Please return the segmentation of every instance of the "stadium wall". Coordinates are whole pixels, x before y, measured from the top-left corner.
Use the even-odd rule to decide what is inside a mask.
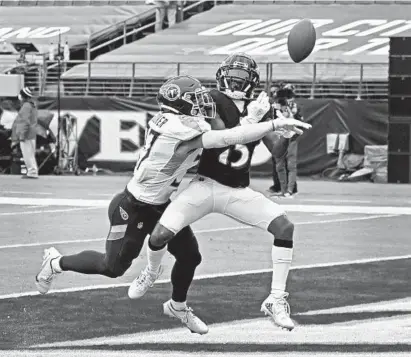
[[[138,150],[143,144],[146,124],[158,108],[154,99],[145,102],[122,98],[111,98],[93,97],[77,98],[63,97],[60,102],[61,116],[76,118],[77,122],[77,129],[70,134],[71,138],[78,141],[79,164],[82,169],[96,165],[100,168],[108,169],[114,172],[133,170]],[[365,145],[383,145],[387,144],[388,112],[387,102],[379,102],[331,99],[320,99],[316,100],[300,99],[299,103],[306,121],[312,124],[313,128],[299,139],[298,166],[299,175],[318,175],[328,168],[336,167],[337,161],[337,155],[327,154],[327,134],[334,133],[351,133],[350,152],[363,155]],[[270,174],[272,169],[270,152],[260,143],[253,158],[253,172],[259,175]],[[55,115],[49,127],[53,132],[57,134],[57,111],[58,103],[56,98],[38,98],[39,109],[50,110]],[[6,101],[0,102],[0,107],[3,112],[0,123],[9,128],[14,118],[17,103]]]

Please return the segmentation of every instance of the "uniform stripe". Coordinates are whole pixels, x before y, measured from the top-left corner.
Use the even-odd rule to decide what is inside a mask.
[[[127,228],[127,224],[123,224],[125,225],[120,225],[112,226],[110,230],[110,232],[117,233],[125,233],[125,232]]]
[[[107,238],[107,240],[111,241],[118,240],[124,238],[125,234],[125,232],[110,232]]]
[[[160,173],[161,173],[168,176],[172,176],[182,164],[186,159],[182,162],[182,158],[174,153],[173,153],[172,157],[169,160],[165,165],[160,171]]]

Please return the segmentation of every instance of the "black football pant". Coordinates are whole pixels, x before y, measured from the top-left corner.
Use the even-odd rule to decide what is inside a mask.
[[[289,174],[287,165],[287,161],[288,149],[290,144],[290,140],[280,136],[274,132],[267,135],[263,138],[263,142],[272,155],[272,162],[273,168],[272,172],[273,178],[273,186],[270,187],[271,191],[280,192],[282,191],[281,179],[286,180],[285,187],[288,183],[288,176]],[[281,172],[282,175],[281,178],[277,169],[278,163],[283,161],[285,162],[285,173]],[[292,185],[292,193],[297,193],[297,184],[295,179]]]
[[[121,276],[126,272],[131,265],[133,260],[139,256],[146,236],[151,233],[169,203],[161,205],[150,205],[136,200],[127,190],[115,196],[110,203],[108,211],[110,223],[110,230],[106,242],[105,253],[94,251],[84,251],[77,254],[62,257],[60,263],[62,269],[66,271],[72,271],[85,274],[98,274],[113,278]],[[176,261],[172,269],[171,278],[173,289],[172,297],[174,301],[182,302],[186,300],[187,293],[193,279],[196,267],[201,263],[201,257],[197,240],[190,227],[184,227],[168,245],[168,251],[175,257]]]

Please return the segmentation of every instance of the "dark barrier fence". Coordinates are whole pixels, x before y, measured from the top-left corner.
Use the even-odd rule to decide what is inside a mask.
[[[61,98],[61,117],[68,119],[75,124],[65,138],[70,144],[68,149],[73,151],[77,142],[79,166],[83,169],[94,165],[116,172],[133,170],[139,149],[143,145],[145,128],[147,122],[158,108],[154,100],[144,102],[121,98],[88,97],[82,98]],[[387,102],[374,102],[350,100],[324,99],[312,100],[302,99],[298,101],[305,119],[313,125],[313,129],[306,133],[299,139],[298,156],[298,175],[317,175],[328,169],[336,166],[338,156],[327,153],[327,133],[350,133],[350,151],[357,154],[363,154],[365,145],[387,145],[388,107]],[[266,174],[271,173],[271,157],[264,145],[260,144],[253,158],[253,173]],[[57,98],[38,98],[39,109],[50,110],[55,115],[49,127],[57,135]],[[8,128],[15,116],[16,103],[4,100],[1,104],[2,112],[1,123]]]

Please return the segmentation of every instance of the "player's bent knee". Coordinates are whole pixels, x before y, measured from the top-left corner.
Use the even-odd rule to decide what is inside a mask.
[[[177,261],[187,267],[192,267],[194,268],[201,264],[202,260],[201,252],[197,251],[193,251],[195,252],[184,252],[184,255],[181,255],[175,256],[176,260]]]
[[[156,247],[161,247],[166,245],[175,235],[175,233],[170,230],[162,225],[161,224],[157,224],[152,233],[149,240],[151,245],[152,245]]]
[[[278,246],[282,246],[290,248],[292,247],[294,228],[294,224],[290,221],[286,215],[282,215],[272,220],[267,230],[274,236],[274,245]]]
[[[197,252],[192,255],[191,259],[190,259],[193,266],[197,266],[201,264],[202,260],[202,258],[201,253],[197,251]]]

